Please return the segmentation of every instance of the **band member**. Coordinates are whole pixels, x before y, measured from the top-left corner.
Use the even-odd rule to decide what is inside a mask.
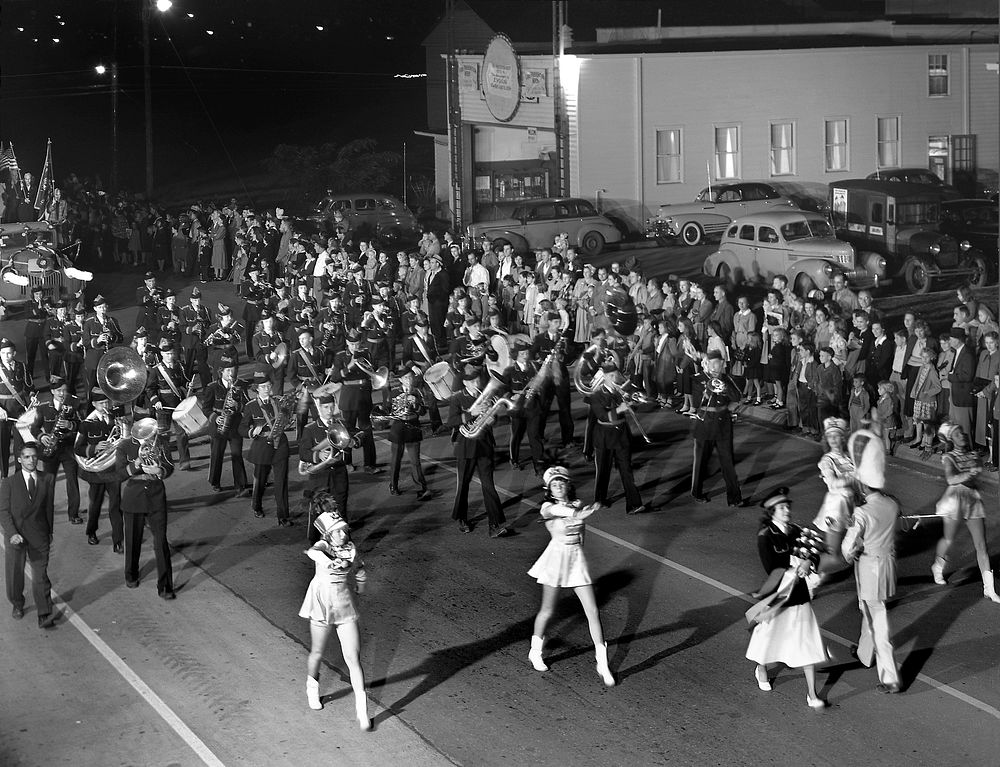
[[[236,494],[236,498],[250,496],[244,460],[242,456],[243,440],[239,431],[240,420],[248,398],[244,383],[237,378],[237,360],[235,356],[220,356],[218,378],[201,391],[199,398],[203,409],[209,417],[209,432],[211,442],[209,480],[213,492],[221,492],[221,478],[224,453],[228,444]]]
[[[158,328],[158,311],[163,301],[163,290],[157,283],[155,275],[150,271],[144,274],[144,285],[137,289],[136,303],[139,307],[136,318],[136,327],[143,326],[150,329]]]
[[[159,345],[160,358],[149,370],[146,386],[146,401],[156,419],[162,445],[168,448],[171,433],[175,434],[177,439],[178,457],[181,469],[186,471],[191,470],[191,466],[188,435],[173,420],[173,414],[182,401],[192,393],[193,378],[189,381],[185,378],[183,366],[172,343],[166,338],[162,338]]]
[[[33,440],[39,447],[39,456],[43,470],[56,478],[61,465],[65,476],[68,518],[71,524],[78,525],[84,523],[79,514],[80,496],[78,477],[78,467],[73,455],[73,447],[79,428],[79,401],[69,391],[66,381],[58,377],[53,377],[49,380],[51,399],[38,405],[35,421],[31,428]]]
[[[580,376],[589,380],[600,371],[605,361],[609,358],[615,360],[617,366],[617,356],[606,347],[606,331],[600,328],[595,328],[591,334],[591,344],[581,353],[580,370]],[[584,458],[589,461],[593,459],[594,445],[593,437],[596,426],[596,421],[591,410],[589,410],[584,434],[583,451]],[[584,396],[584,401],[589,403],[589,398]]]
[[[202,293],[196,286],[192,290],[189,304],[181,309],[181,327],[183,331],[182,338],[184,353],[183,363],[186,375],[190,377],[197,373],[200,378],[200,386],[205,386],[212,379],[208,364],[208,349],[204,342],[209,328],[212,324],[212,317],[210,312],[202,303]]]
[[[296,329],[295,336],[290,340],[295,341],[297,337],[297,330],[306,327],[313,327],[318,313],[316,304],[309,292],[310,286],[303,281],[296,284],[296,295],[292,298],[291,309],[291,324]],[[333,304],[331,299],[331,309]]]
[[[242,294],[245,300],[242,318],[244,327],[246,330],[245,337],[246,355],[253,360],[254,354],[252,343],[252,337],[256,332],[257,324],[261,318],[261,314],[270,295],[270,288],[261,282],[260,266],[255,263],[251,263],[248,268],[248,280],[242,284]]]
[[[351,280],[344,286],[343,293],[348,324],[352,327],[359,327],[371,298],[371,293],[369,285],[364,279],[364,270],[360,263],[351,268]]]
[[[600,389],[591,394],[589,406],[596,422],[594,440],[596,474],[594,495],[595,500],[609,507],[608,490],[612,463],[616,466],[620,476],[626,500],[626,514],[642,514],[646,509],[634,480],[631,464],[631,434],[626,418],[630,405],[624,400],[623,389],[625,379],[614,360],[608,359],[602,367],[603,375]]]
[[[289,423],[293,406],[291,402],[286,404],[279,398],[271,397],[274,388],[269,373],[259,370],[254,373],[253,382],[256,388],[256,397],[246,405],[242,426],[245,434],[252,440],[248,453],[248,461],[254,465],[252,507],[255,517],[262,518],[264,514],[262,503],[267,481],[273,469],[274,479],[274,492],[277,510],[277,524],[283,527],[292,526],[293,522],[289,517],[288,495],[289,446],[284,427]]]
[[[430,424],[434,434],[439,433],[443,426],[436,397],[423,380],[423,375],[429,367],[441,361],[441,357],[436,340],[430,332],[429,324],[426,317],[418,316],[414,324],[414,331],[405,335],[402,347],[401,356],[403,369],[410,369],[416,377],[415,384],[421,391],[429,414]]]
[[[452,396],[449,423],[453,430],[457,471],[458,487],[451,518],[457,521],[460,532],[469,533],[472,529],[468,521],[468,497],[471,482],[474,474],[479,476],[489,523],[489,536],[496,538],[506,536],[510,532],[494,482],[494,474],[496,447],[492,425],[485,425],[475,437],[462,436],[461,427],[473,422],[480,413],[480,406],[473,413],[473,407],[481,393],[479,387],[480,374],[475,367],[469,366],[462,371],[461,377],[463,389]]]
[[[253,342],[255,349],[254,359],[266,366],[269,372],[269,379],[273,386],[274,393],[279,396],[283,393],[285,377],[286,362],[284,358],[279,359],[278,346],[285,343],[284,339],[275,328],[275,317],[269,310],[265,309],[260,313],[261,330],[253,336]]]
[[[65,376],[69,391],[75,395],[81,377],[80,373],[84,365],[85,348],[83,339],[86,311],[83,302],[78,302],[73,308],[71,321],[66,324],[63,329],[62,343],[65,350],[64,356]]]
[[[566,341],[561,325],[561,315],[553,312],[548,314],[548,327],[545,333],[538,334],[534,339],[532,345],[533,357],[544,365],[551,355],[550,365],[554,375],[547,378],[540,397],[541,427],[543,435],[553,399],[557,402],[561,439],[560,448],[570,447],[574,436],[574,427],[570,399],[570,377],[565,360],[565,347]]]
[[[899,508],[897,502],[884,493],[885,453],[882,440],[872,432],[863,429],[852,434],[848,444],[848,451],[856,467],[856,479],[865,502],[856,507],[842,545],[842,554],[848,563],[854,563],[858,602],[862,620],[860,637],[857,644],[857,659],[867,667],[876,661],[879,678],[878,691],[892,694],[899,693],[901,688],[885,603],[894,596],[896,588],[895,544]]]
[[[703,370],[694,376],[694,400],[699,403],[692,427],[692,435],[694,439],[694,456],[691,494],[697,502],[704,503],[710,500],[703,490],[703,484],[713,449],[717,450],[726,487],[728,506],[743,507],[747,503],[742,497],[734,465],[733,446],[733,425],[740,398],[740,390],[729,376],[724,373],[725,363],[720,353],[714,350],[707,353],[703,366]]]
[[[368,349],[374,368],[384,365],[390,369],[394,368],[395,335],[392,320],[387,311],[387,306],[380,298],[372,298],[372,311],[366,314],[361,326],[366,332],[368,343]]]
[[[539,372],[538,366],[531,360],[531,347],[527,342],[519,341],[514,345],[515,362],[507,372],[510,382],[512,394],[520,395],[520,407],[510,413],[511,427],[509,454],[512,467],[518,470],[523,469],[519,458],[521,444],[526,433],[527,435],[535,476],[542,476],[544,457],[542,438],[541,408],[537,394],[531,387],[541,385],[541,380],[536,380]]]
[[[343,384],[339,396],[339,403],[345,427],[350,431],[361,430],[364,462],[364,471],[370,474],[378,474],[382,470],[375,465],[375,449],[370,416],[372,409],[372,385],[369,371],[373,370],[369,353],[361,348],[361,335],[356,331],[350,331],[347,336],[347,350],[336,356],[331,374],[331,380]],[[350,466],[353,457],[351,450],[345,450],[345,460]]]
[[[243,338],[244,328],[240,323],[236,322],[231,308],[227,305],[219,303],[216,323],[210,327],[204,343],[209,349],[208,357],[209,365],[217,376],[223,356],[238,361],[239,357],[239,348]]]
[[[116,466],[111,466],[108,471],[99,473],[80,470],[80,475],[89,485],[86,535],[90,545],[98,545],[97,530],[101,507],[106,495],[108,499],[108,516],[112,531],[113,550],[117,553],[123,552],[123,523],[120,505],[120,482]],[[80,424],[73,451],[83,458],[93,458],[115,448],[116,424],[111,414],[111,404],[106,395],[99,387],[90,392],[90,400],[94,409]]]
[[[124,336],[117,320],[108,314],[108,302],[103,296],[99,295],[94,299],[93,307],[96,315],[86,320],[84,324],[83,341],[86,352],[84,363],[88,386],[92,389],[97,386],[96,372],[101,358],[108,349],[120,345],[124,342]]]
[[[310,327],[299,328],[297,349],[289,356],[288,364],[292,385],[300,393],[297,407],[296,434],[300,436],[310,415],[310,408],[313,407],[311,391],[321,384],[325,378],[322,363],[322,351],[314,347],[313,342],[314,330]]]
[[[163,446],[154,419],[142,419],[136,423],[133,433],[144,428],[149,432],[149,436],[141,440],[134,436],[117,450],[117,468],[121,482],[121,503],[124,519],[125,544],[125,562],[124,571],[127,588],[136,588],[139,583],[139,560],[144,528],[147,523],[153,536],[153,546],[157,571],[157,590],[160,597],[166,600],[174,599],[170,550],[166,535],[167,519],[167,498],[163,480],[171,475],[174,467],[167,448]]]
[[[181,349],[183,321],[181,314],[181,309],[177,304],[177,294],[173,289],[167,289],[163,295],[163,304],[158,307],[156,324],[155,341],[165,338],[169,340],[177,349]]]
[[[48,375],[66,378],[65,359],[66,349],[63,340],[66,325],[71,321],[65,301],[60,300],[53,305],[55,315],[48,318],[45,328],[45,345],[48,356]]]
[[[45,334],[47,323],[50,317],[49,304],[45,297],[46,289],[40,286],[36,286],[31,289],[32,299],[26,310],[27,322],[25,328],[25,364],[28,380],[33,380],[35,365],[35,359],[40,353],[43,369],[48,370],[48,360],[45,339]]]
[[[0,475],[7,477],[12,443],[14,456],[18,456],[23,441],[15,426],[15,422],[29,406],[33,387],[24,365],[15,360],[16,347],[10,339],[0,337]]]
[[[339,295],[335,295],[330,298],[329,304],[320,311],[318,322],[319,327],[318,346],[322,349],[324,365],[328,367],[332,364],[336,354],[346,349],[346,337],[347,331],[346,318]]]
[[[412,370],[404,370],[400,376],[401,392],[391,399],[389,438],[391,444],[390,461],[390,483],[389,487],[391,495],[402,495],[398,489],[398,479],[401,466],[402,454],[405,450],[409,458],[413,480],[420,488],[417,495],[419,501],[430,497],[420,458],[420,447],[422,439],[419,417],[425,410],[422,393],[414,387],[415,376]]]
[[[349,480],[344,449],[335,445],[334,429],[343,425],[334,419],[335,402],[332,395],[324,395],[316,399],[317,418],[306,426],[298,442],[299,458],[299,473],[307,477],[303,493],[307,501],[320,491],[328,492],[333,496],[343,516],[347,519]],[[319,538],[310,518],[308,535],[310,542],[315,543]],[[330,456],[324,457],[323,452],[328,449]]]

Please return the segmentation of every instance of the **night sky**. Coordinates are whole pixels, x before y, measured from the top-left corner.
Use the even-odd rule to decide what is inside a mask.
[[[406,140],[411,171],[433,173],[431,141],[413,137],[413,131],[426,127],[425,80],[393,77],[425,72],[422,42],[444,14],[446,0],[175,0],[168,12],[150,14],[156,189],[176,195],[183,183],[225,179],[235,182],[264,174],[262,162],[278,143],[311,144],[373,136],[382,150],[400,151]],[[43,161],[46,137],[52,138],[57,181],[72,171],[109,182],[111,146],[110,75],[98,76],[93,66],[117,61],[120,73],[119,128],[120,186],[141,191],[144,185],[143,91],[140,10],[142,0],[2,0],[0,19],[0,140],[13,142],[22,168],[38,172]],[[792,20],[804,3],[789,1],[709,0],[693,5],[637,0],[571,0],[568,17],[577,41],[593,39],[595,26],[654,24],[658,7],[673,24]],[[549,19],[549,0],[469,0],[474,7],[485,8],[494,25],[509,20],[515,39],[535,30],[516,29],[529,16]],[[534,40],[544,40],[551,30],[542,22]]]

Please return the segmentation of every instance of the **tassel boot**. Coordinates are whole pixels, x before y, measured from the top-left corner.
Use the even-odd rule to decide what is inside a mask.
[[[611,687],[616,683],[608,664],[608,652],[607,643],[606,642],[595,646],[595,654],[597,671],[606,686]]]
[[[531,638],[531,646],[528,654],[528,658],[534,669],[537,671],[543,672],[548,670],[548,666],[544,663],[542,653],[544,642],[544,637],[533,635]]]
[[[309,707],[314,710],[321,710],[323,706],[320,699],[318,679],[311,677],[307,677],[306,686],[307,699]]]

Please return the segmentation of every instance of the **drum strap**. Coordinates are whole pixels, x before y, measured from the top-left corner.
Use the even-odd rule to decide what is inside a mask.
[[[4,365],[0,364],[0,380],[6,387],[10,393],[18,402],[21,406],[27,409],[27,405],[19,393],[12,384],[7,374],[7,371]]]
[[[156,365],[156,368],[173,393],[179,400],[184,398],[170,376],[169,372],[161,362]]]
[[[316,369],[308,355],[302,347],[298,351],[303,361],[304,361],[310,372],[312,377],[318,379],[320,378]]]
[[[421,353],[425,358],[428,364],[433,364],[431,357],[424,344],[418,335],[414,335],[413,340],[419,349]]]

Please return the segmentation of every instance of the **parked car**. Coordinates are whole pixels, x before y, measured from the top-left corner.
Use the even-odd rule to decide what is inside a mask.
[[[788,210],[766,212],[739,218],[732,222],[722,238],[720,249],[705,260],[702,272],[733,286],[746,282],[762,282],[769,284],[775,275],[784,275],[797,294],[805,296],[815,288],[826,290],[836,273],[844,274],[851,286],[857,288],[877,286],[885,271],[886,259],[871,253],[864,263],[857,263],[853,246],[838,239],[827,219],[818,213]]]
[[[70,268],[67,275],[65,267],[72,267],[72,263],[63,255],[55,250],[53,228],[47,221],[0,224],[0,299],[11,308],[31,302],[31,290],[38,286],[45,288],[49,297],[55,301],[62,293],[71,296],[84,287],[87,282],[68,275],[83,275],[89,280],[93,276]]]
[[[351,194],[333,195],[325,198],[318,204],[315,212],[307,218],[324,229],[329,229],[334,219],[334,212],[340,211],[356,235],[355,239],[369,239],[382,238],[393,241],[419,238],[420,228],[416,218],[408,208],[397,198],[381,193],[362,192]]]
[[[523,202],[515,208],[510,217],[486,222],[474,223],[467,227],[467,235],[473,242],[485,238],[495,247],[509,243],[515,252],[524,253],[530,250],[551,246],[557,234],[568,233],[570,243],[574,245],[586,256],[593,257],[601,253],[607,243],[617,243],[623,238],[615,223],[599,213],[589,201],[579,198],[542,198]]]
[[[929,185],[941,193],[943,199],[957,199],[963,197],[962,193],[955,187],[944,182],[941,178],[928,168],[912,167],[914,168],[892,168],[879,170],[868,175],[866,179],[882,181]]]
[[[990,273],[986,259],[981,252],[966,241],[959,242],[954,237],[940,231],[942,199],[941,191],[927,184],[855,179],[830,183],[830,210],[837,237],[852,244],[863,263],[870,252],[883,256],[887,262],[887,281],[902,277],[910,293],[922,294],[930,291],[934,283],[941,281],[956,283],[967,282],[976,288],[987,284]]]
[[[966,242],[972,247],[982,252],[990,268],[990,279],[996,279],[998,275],[998,213],[998,205],[995,200],[975,199],[960,199],[943,202],[941,206],[942,214],[939,228],[941,232],[950,235],[961,245]]]
[[[776,209],[797,209],[797,204],[787,197],[783,197],[772,185],[760,182],[738,182],[708,186],[700,192],[693,202],[660,205],[656,217],[647,220],[646,237],[653,239],[679,238],[685,245],[694,246],[700,244],[707,236],[720,235],[726,231],[731,221],[740,217]]]

